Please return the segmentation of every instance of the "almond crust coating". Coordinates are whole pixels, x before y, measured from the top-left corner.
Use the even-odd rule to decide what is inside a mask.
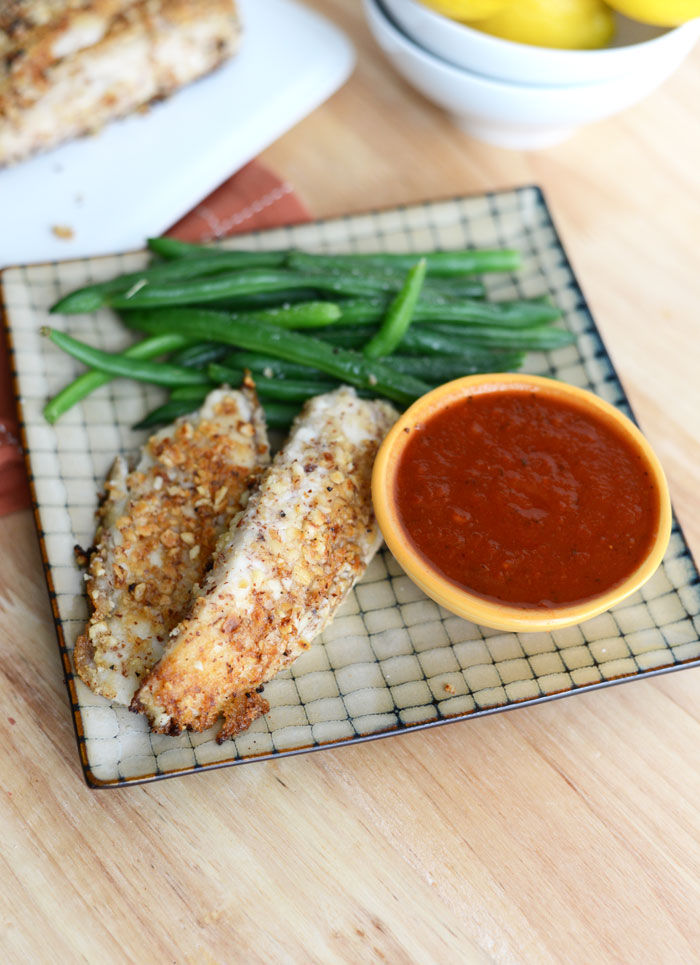
[[[240,391],[218,390],[210,394],[200,413],[177,421],[148,439],[135,470],[128,472],[124,459],[117,458],[107,480],[105,498],[98,512],[97,542],[88,562],[87,590],[93,614],[75,646],[74,661],[79,676],[94,692],[128,706],[139,683],[160,656],[169,633],[187,611],[195,587],[202,581],[218,540],[246,502],[251,485],[269,461],[269,451],[261,407],[252,389]]]
[[[0,10],[0,165],[16,162],[38,151],[50,149],[62,141],[99,130],[107,121],[135,111],[209,72],[237,50],[241,32],[234,0],[92,0],[19,0]]]
[[[185,729],[199,731],[210,728],[221,715],[225,719],[217,739],[222,742],[242,729],[236,709],[242,695],[251,694],[297,658],[328,623],[382,542],[371,503],[371,471],[378,447],[397,415],[387,403],[362,401],[351,388],[346,387],[310,400],[294,423],[289,440],[275,458],[239,520],[219,543],[210,575],[187,617],[175,628],[162,658],[137,691],[131,709],[146,713],[155,731],[176,734]]]

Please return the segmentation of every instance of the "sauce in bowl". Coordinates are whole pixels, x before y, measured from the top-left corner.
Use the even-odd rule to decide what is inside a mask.
[[[659,526],[659,492],[645,454],[615,426],[573,402],[539,391],[512,390],[471,394],[448,405],[411,430],[397,467],[395,496],[399,518],[415,548],[448,579],[480,596],[524,607],[554,607],[581,602],[622,583],[648,554]]]
[[[658,568],[670,537],[672,515],[667,483],[657,457],[636,426],[613,406],[584,389],[538,376],[505,373],[468,376],[446,384],[420,398],[400,416],[381,446],[373,468],[372,491],[375,511],[385,542],[407,574],[429,597],[454,613],[485,626],[503,630],[539,631],[574,625],[603,612],[638,590]]]

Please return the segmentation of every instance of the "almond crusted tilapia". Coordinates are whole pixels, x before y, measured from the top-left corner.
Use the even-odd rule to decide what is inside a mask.
[[[216,740],[223,741],[248,726],[252,719],[268,707],[255,691],[304,652],[327,624],[382,543],[371,502],[371,472],[377,449],[398,414],[388,403],[364,401],[349,387],[310,399],[293,425],[289,440],[275,458],[241,517],[219,543],[211,572],[186,618],[174,629],[163,656],[140,687],[130,707],[147,715],[154,731],[176,734],[185,729],[200,731],[212,726],[221,715],[225,722]]]
[[[163,98],[194,79],[208,73],[237,50],[241,31],[234,0],[14,0],[0,5],[0,165],[16,162],[35,152],[48,149],[69,138],[96,131],[109,120],[129,114],[156,99]]]
[[[79,676],[94,692],[128,706],[139,683],[161,655],[170,631],[179,623],[190,604],[193,586],[202,580],[218,539],[246,503],[251,484],[269,462],[269,450],[262,410],[252,389],[237,391],[222,389],[211,392],[198,414],[181,419],[151,437],[142,450],[137,466],[129,473],[125,460],[118,456],[106,482],[106,496],[98,514],[99,522],[95,549],[91,552],[86,585],[93,612],[85,631],[77,640],[73,658]]]

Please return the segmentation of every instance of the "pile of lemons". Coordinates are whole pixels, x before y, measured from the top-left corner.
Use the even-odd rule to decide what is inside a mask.
[[[612,38],[614,31],[614,10],[645,23],[667,27],[679,25],[700,15],[700,0],[580,0],[421,0],[424,4],[453,19],[465,22],[471,26],[493,35],[513,41],[531,45],[567,49],[593,49],[605,46]]]

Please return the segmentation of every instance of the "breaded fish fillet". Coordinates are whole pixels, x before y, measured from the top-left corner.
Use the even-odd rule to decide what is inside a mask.
[[[23,69],[31,65],[35,73],[72,53],[98,42],[107,32],[112,19],[133,4],[136,0],[8,0],[0,5],[0,75],[5,75],[13,69],[16,75]]]
[[[372,467],[377,449],[397,415],[389,404],[361,400],[350,387],[310,399],[292,427],[290,438],[274,460],[243,514],[217,548],[212,569],[188,616],[173,632],[162,658],[138,690],[131,707],[146,714],[154,730],[165,733],[207,729],[222,715],[225,720],[217,740],[229,738],[249,724],[255,713],[249,705],[247,717],[240,712],[261,686],[298,657],[331,620],[337,608],[361,575],[382,541],[372,510],[370,484]]]
[[[123,116],[211,71],[238,48],[240,27],[234,0],[19,0],[0,5],[0,165],[17,161],[35,152],[51,148],[66,139],[97,130],[110,119]]]
[[[73,658],[79,676],[94,692],[128,706],[140,681],[159,658],[168,636],[190,605],[193,586],[202,580],[218,539],[244,505],[254,478],[270,462],[263,412],[252,389],[212,391],[198,415],[183,418],[151,437],[143,448],[137,467],[129,473],[124,459],[118,456],[106,482],[106,497],[100,509],[96,545],[89,562],[87,589],[93,612],[85,631],[77,640]]]

